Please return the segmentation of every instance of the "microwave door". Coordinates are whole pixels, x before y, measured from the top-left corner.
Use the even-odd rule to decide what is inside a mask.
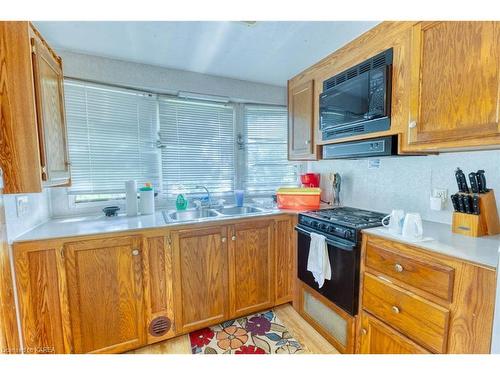
[[[336,86],[332,88],[323,94],[320,101],[320,112],[321,129],[325,129],[337,127],[347,124],[365,121],[369,110],[369,74],[367,72],[359,76]]]

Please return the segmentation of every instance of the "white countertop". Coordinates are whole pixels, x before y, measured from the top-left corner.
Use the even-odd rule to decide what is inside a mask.
[[[415,242],[410,241],[400,236],[389,233],[387,229],[382,227],[371,228],[363,230],[364,233],[376,235],[389,239],[416,246],[431,251],[472,262],[481,265],[497,269],[499,256],[500,235],[477,237],[471,237],[458,234],[452,233],[451,226],[447,224],[425,221],[423,223],[423,237],[432,239]]]
[[[258,217],[288,213],[294,213],[294,211],[274,209],[257,213],[242,215],[214,217],[201,221],[190,221],[166,223],[160,210],[151,215],[142,215],[133,217],[129,217],[123,214],[113,217],[107,217],[103,214],[91,216],[52,219],[38,226],[14,239],[15,242],[52,239],[59,238],[100,234],[129,231],[186,225],[193,224],[208,224],[220,221]]]

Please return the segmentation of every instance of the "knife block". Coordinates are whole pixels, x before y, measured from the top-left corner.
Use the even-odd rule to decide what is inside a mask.
[[[469,214],[457,212],[453,212],[452,227],[453,234],[454,233],[475,237],[487,235],[494,235],[500,233],[500,222],[498,214],[494,192],[493,190],[489,190],[488,192],[479,194],[479,215]]]

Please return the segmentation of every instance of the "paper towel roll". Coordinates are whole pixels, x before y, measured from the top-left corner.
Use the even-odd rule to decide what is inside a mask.
[[[127,216],[137,216],[138,214],[138,209],[137,188],[137,184],[135,180],[130,180],[125,182],[126,196],[126,206]]]

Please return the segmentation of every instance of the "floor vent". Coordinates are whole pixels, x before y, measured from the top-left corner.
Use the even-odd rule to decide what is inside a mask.
[[[170,329],[171,327],[171,323],[170,319],[164,316],[160,316],[152,320],[149,326],[149,331],[152,336],[157,337],[162,336],[167,333]]]

